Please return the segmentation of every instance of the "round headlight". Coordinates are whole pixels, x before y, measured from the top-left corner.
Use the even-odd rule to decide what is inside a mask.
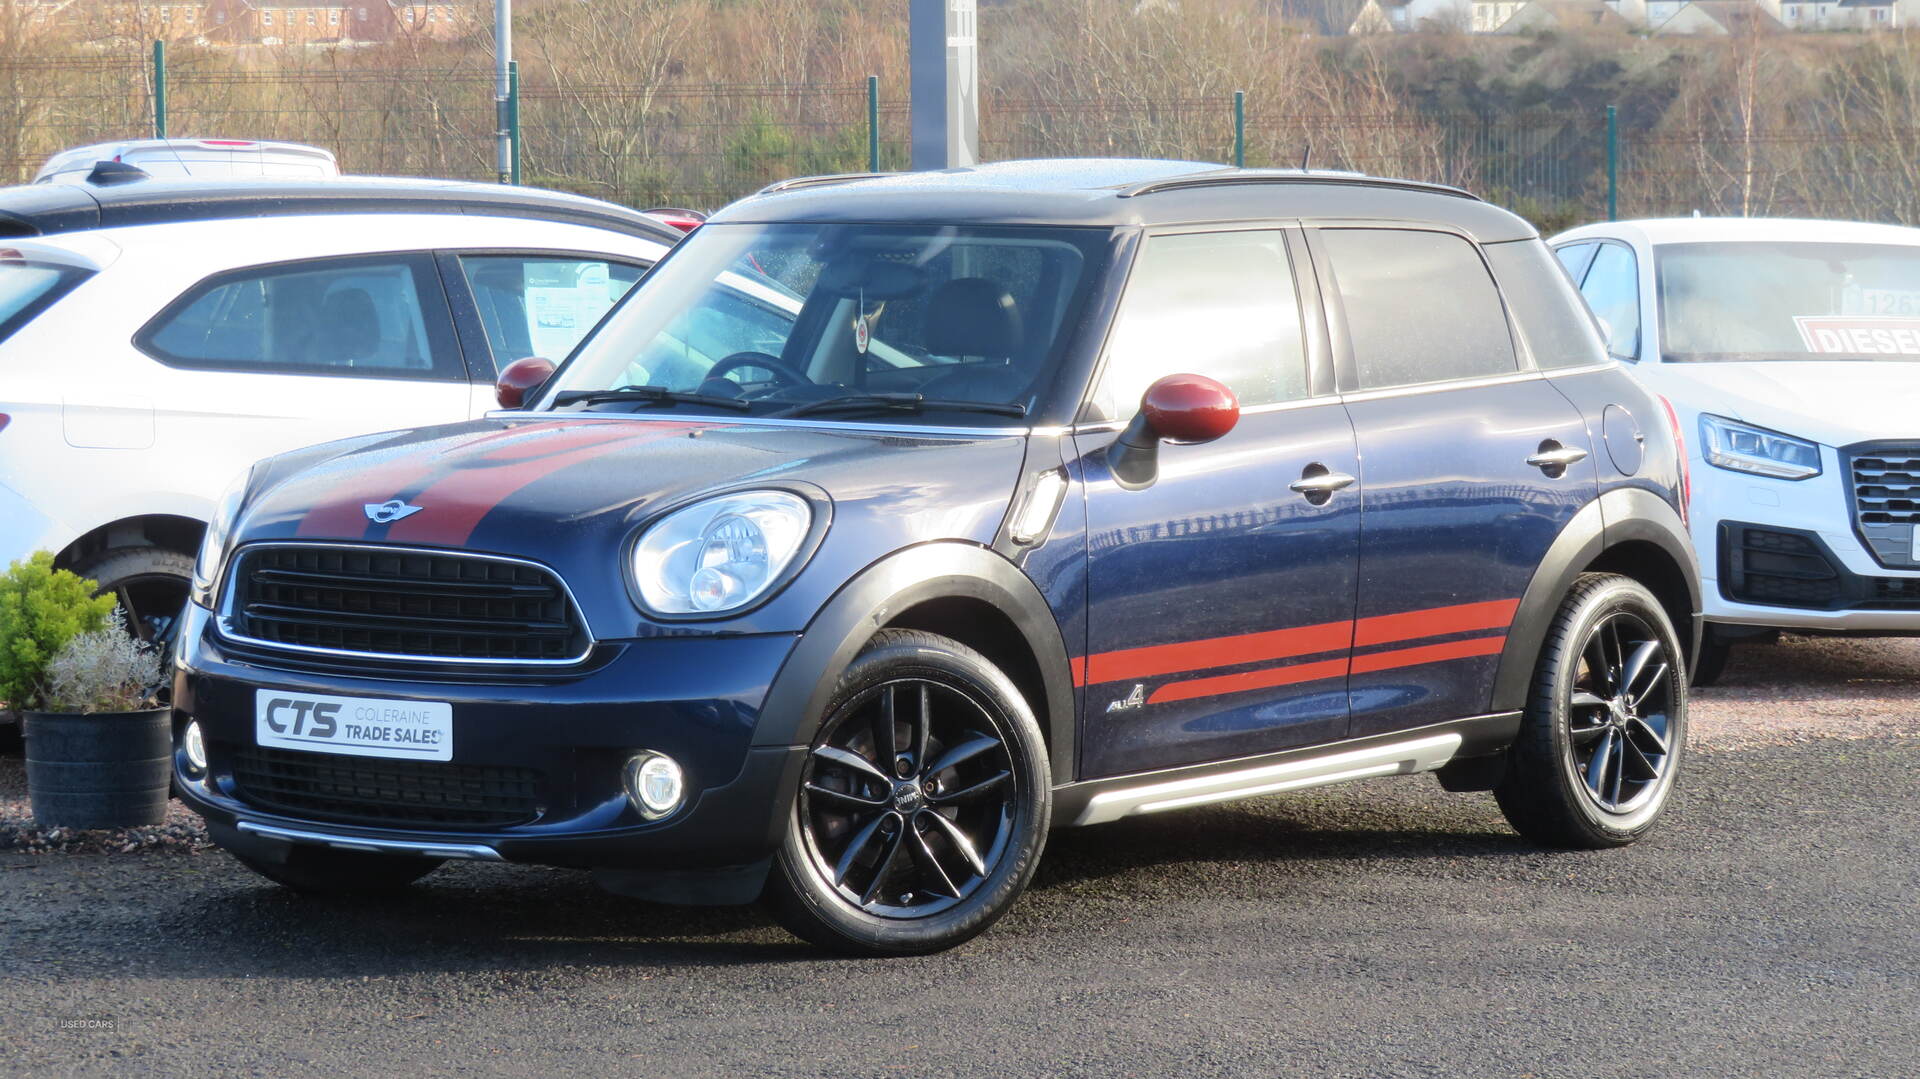
[[[674,616],[721,614],[748,606],[766,593],[796,558],[812,526],[813,510],[807,500],[788,491],[766,490],[720,495],[681,509],[652,524],[634,547],[631,565],[641,604],[655,614]]]

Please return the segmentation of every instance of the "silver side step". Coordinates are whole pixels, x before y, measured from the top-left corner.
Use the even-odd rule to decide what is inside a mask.
[[[1463,743],[1460,733],[1444,733],[1407,741],[1228,772],[1109,791],[1094,795],[1072,824],[1077,826],[1102,823],[1136,815],[1183,808],[1369,777],[1434,771],[1449,762]]]
[[[356,837],[272,826],[240,819],[235,823],[238,830],[271,839],[300,844],[322,845],[338,849],[374,853],[410,855],[436,858],[484,861],[504,861],[495,848],[477,844],[438,844]]]

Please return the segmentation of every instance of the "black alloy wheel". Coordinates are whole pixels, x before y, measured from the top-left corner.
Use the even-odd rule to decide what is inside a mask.
[[[1006,911],[1030,878],[1044,841],[1051,799],[1044,743],[1030,709],[1010,680],[981,655],[953,640],[915,631],[882,631],[849,667],[829,703],[801,769],[789,829],[767,895],[777,917],[798,935],[838,951],[877,955],[918,954],[950,947],[976,935]]]
[[[1670,801],[1685,750],[1687,694],[1685,657],[1671,621],[1658,600],[1641,583],[1622,575],[1590,573],[1577,577],[1543,640],[1527,708],[1494,795],[1515,830],[1545,845],[1579,850],[1630,844],[1651,829]]]

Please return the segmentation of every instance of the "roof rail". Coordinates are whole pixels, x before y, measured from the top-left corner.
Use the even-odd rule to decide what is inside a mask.
[[[1312,183],[1335,184],[1421,190],[1479,201],[1479,197],[1461,188],[1428,182],[1376,177],[1356,172],[1331,170],[1266,169],[1257,170],[1232,167],[1149,180],[1122,189],[1116,194],[1123,199],[1168,191],[1204,187],[1256,184]]]
[[[831,174],[797,177],[776,182],[759,190],[756,194],[763,195],[807,187],[850,182],[862,180],[882,178],[890,174],[873,172],[857,172],[859,173]]]

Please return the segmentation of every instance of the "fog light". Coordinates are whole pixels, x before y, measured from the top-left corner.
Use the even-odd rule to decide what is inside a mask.
[[[679,765],[667,756],[650,751],[637,754],[627,762],[623,771],[623,780],[628,798],[644,817],[651,820],[667,816],[680,806],[685,793],[684,774]]]
[[[196,720],[186,726],[182,736],[182,745],[189,764],[195,771],[203,773],[207,771],[208,764],[202,731]]]

